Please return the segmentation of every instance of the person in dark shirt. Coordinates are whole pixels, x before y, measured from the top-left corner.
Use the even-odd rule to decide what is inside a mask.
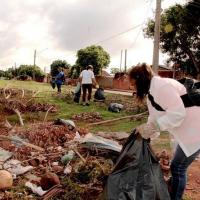
[[[65,76],[63,71],[62,68],[60,68],[58,69],[59,73],[56,75],[55,80],[55,81],[57,88],[58,93],[61,93],[61,87],[64,82],[64,76]]]

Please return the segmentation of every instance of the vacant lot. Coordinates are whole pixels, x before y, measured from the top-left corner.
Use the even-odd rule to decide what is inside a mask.
[[[52,125],[57,118],[68,120],[73,120],[79,129],[80,133],[84,134],[88,132],[96,133],[100,132],[125,132],[130,133],[133,128],[146,121],[147,115],[135,118],[133,117],[127,117],[136,114],[141,113],[146,111],[146,106],[142,105],[138,106],[135,99],[130,96],[125,96],[117,94],[111,94],[107,93],[105,94],[106,98],[105,102],[91,102],[90,106],[84,106],[73,102],[73,94],[74,88],[67,86],[63,86],[61,95],[57,94],[56,90],[53,90],[49,84],[38,83],[34,82],[10,81],[4,81],[0,80],[0,117],[1,127],[7,119],[9,123],[16,131],[21,136],[28,138],[30,142],[38,146],[43,147],[53,144],[58,146],[62,144],[59,139],[60,136],[55,136],[58,127]],[[188,184],[185,198],[195,200],[200,199],[198,192],[200,184],[200,178],[197,173],[200,168],[198,160],[193,165],[189,173],[189,184]],[[167,133],[162,133],[160,137],[153,144],[155,151],[159,151],[166,149],[170,152],[169,137]],[[24,179],[16,181],[14,189],[10,192],[26,194],[26,190],[23,185],[24,183]],[[108,107],[111,102],[123,104],[124,108],[121,112],[117,113],[108,112]],[[40,132],[48,133],[48,137],[54,138],[53,141],[45,139],[45,143],[42,139],[46,136]],[[22,155],[26,152],[20,152],[21,154],[18,154],[18,159],[27,159],[28,155]],[[2,135],[8,135],[7,129],[0,129]],[[98,125],[92,123],[97,123],[109,120],[111,122]],[[0,147],[5,147],[4,143],[0,143]],[[58,132],[66,131],[61,128]],[[119,118],[122,120],[112,121]],[[70,137],[65,139],[66,142]],[[74,134],[72,130],[71,134]],[[16,199],[19,197],[13,197]]]

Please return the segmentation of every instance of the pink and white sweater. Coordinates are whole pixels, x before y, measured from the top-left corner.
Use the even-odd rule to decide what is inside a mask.
[[[172,134],[184,152],[188,157],[200,149],[200,107],[196,106],[185,108],[180,96],[186,93],[186,90],[184,86],[176,80],[168,78],[163,78],[158,76],[154,76],[151,81],[150,90],[150,94],[154,97],[154,101],[162,107],[166,111],[158,111],[151,105],[151,101],[147,100],[148,110],[149,108],[149,114],[148,123],[152,122],[157,123],[161,131],[167,131]]]

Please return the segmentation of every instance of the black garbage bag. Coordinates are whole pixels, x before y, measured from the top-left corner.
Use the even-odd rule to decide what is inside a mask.
[[[80,82],[78,82],[76,88],[75,87],[74,98],[74,102],[79,103],[81,95],[81,86]]]
[[[127,140],[121,151],[120,155],[112,172],[108,177],[104,190],[103,197],[100,199],[109,200],[170,200],[170,198],[166,184],[159,164],[150,148],[149,141],[141,138],[138,134],[138,136],[135,135],[135,129]]]
[[[98,88],[95,93],[94,95],[94,99],[100,101],[105,100],[104,89],[102,88]]]
[[[122,104],[114,103],[110,103],[108,109],[110,112],[120,112],[123,108],[124,106]]]
[[[55,89],[56,86],[55,79],[52,79],[50,82],[52,88]]]

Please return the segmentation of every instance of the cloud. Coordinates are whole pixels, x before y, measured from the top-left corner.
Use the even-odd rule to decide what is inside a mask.
[[[153,1],[141,0],[142,1],[124,0],[61,0],[57,1],[53,0],[42,0],[38,1],[34,0],[1,0],[0,15],[0,68],[7,67],[11,67],[17,61],[17,65],[24,64],[33,64],[33,55],[35,48],[37,51],[37,64],[42,67],[50,65],[53,60],[58,59],[65,59],[72,64],[76,59],[75,55],[77,50],[93,44],[100,44],[111,56],[112,65],[118,65],[121,49],[128,49],[130,55],[129,64],[139,59],[141,53],[145,59],[151,55],[152,45],[152,41],[146,40],[142,37],[142,26],[123,34],[119,34],[139,24],[143,23],[145,19],[152,15]],[[102,42],[106,37],[111,39]],[[115,36],[118,34],[120,36],[111,38],[111,36]],[[148,56],[142,52],[149,52]],[[172,3],[175,1],[169,0],[167,1]],[[137,55],[137,59],[133,55]]]

